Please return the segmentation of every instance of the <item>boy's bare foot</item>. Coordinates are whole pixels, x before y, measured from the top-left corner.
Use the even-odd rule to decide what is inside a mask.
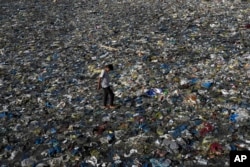
[[[111,109],[115,109],[117,107],[113,105],[112,105],[108,107]]]

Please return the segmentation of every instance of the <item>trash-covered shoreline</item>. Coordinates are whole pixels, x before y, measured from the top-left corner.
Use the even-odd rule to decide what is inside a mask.
[[[1,0],[0,5],[0,147],[0,167],[13,166],[34,166],[38,167],[49,166],[151,166],[155,167],[194,166],[229,166],[229,151],[234,150],[250,150],[250,132],[249,127],[250,95],[250,1],[241,1],[163,0],[101,0],[97,1],[71,0],[40,1],[36,0]],[[112,110],[102,110],[102,91],[97,91],[97,78],[103,66],[111,62],[116,69],[110,74],[115,95],[115,102],[119,107]]]

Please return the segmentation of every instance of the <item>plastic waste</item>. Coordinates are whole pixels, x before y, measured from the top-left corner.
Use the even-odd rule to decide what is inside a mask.
[[[0,166],[196,166],[228,166],[230,150],[249,150],[249,116],[250,106],[249,102],[250,54],[249,1],[231,0],[216,1],[192,0],[144,1],[106,0],[95,1],[77,0],[73,2],[64,0],[42,1],[11,1],[1,0],[0,5],[0,93]],[[102,108],[103,92],[96,90],[98,77],[105,64],[113,64],[115,70],[109,73],[111,87],[114,92],[117,108],[105,110]]]
[[[35,165],[37,161],[32,157],[25,159],[21,161],[21,166],[23,167],[34,166]]]

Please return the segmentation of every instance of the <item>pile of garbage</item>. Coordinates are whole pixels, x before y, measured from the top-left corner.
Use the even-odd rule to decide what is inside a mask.
[[[32,1],[28,0],[16,1],[1,0],[0,29],[0,161],[1,167],[14,166],[33,166],[37,167],[54,166],[146,166],[159,167],[182,166],[229,166],[229,151],[234,150],[250,150],[250,120],[249,116],[250,108],[250,1],[216,0],[162,0],[101,0],[97,1],[77,0]],[[110,110],[102,110],[102,91],[97,91],[97,78],[104,64],[114,64],[115,70],[110,73],[115,99],[118,108]]]

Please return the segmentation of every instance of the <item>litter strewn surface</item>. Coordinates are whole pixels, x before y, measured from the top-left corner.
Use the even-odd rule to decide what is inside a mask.
[[[67,0],[41,1],[31,0],[14,1],[1,0],[0,5],[0,152],[0,167],[11,166],[82,166],[151,166],[156,167],[187,166],[229,166],[229,151],[234,150],[250,150],[250,132],[249,128],[250,94],[250,1],[188,0],[102,0],[98,1],[78,0]],[[114,65],[115,70],[110,74],[118,108],[111,110],[102,109],[102,91],[97,91],[97,78],[103,66],[110,63]]]

